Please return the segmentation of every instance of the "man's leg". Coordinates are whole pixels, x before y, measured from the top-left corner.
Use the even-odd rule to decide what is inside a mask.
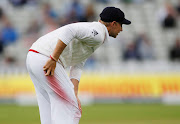
[[[44,74],[43,67],[49,58],[40,54],[30,52],[31,56],[27,59],[27,67],[30,66],[28,70],[32,76],[31,77],[35,76],[34,81],[32,77],[32,79],[34,84],[36,88],[38,101],[39,105],[41,120],[43,122],[47,122],[42,120],[49,118],[51,119],[51,124],[78,124],[79,120],[81,116],[80,109],[79,111],[77,100],[75,96],[74,89],[73,85],[63,67],[58,63],[57,63],[54,76],[45,76]],[[48,101],[46,98],[49,98],[46,96],[49,96],[50,103],[50,107],[49,105],[45,103],[45,99]],[[49,114],[47,113],[51,113],[51,117]],[[47,91],[48,95],[46,93]]]
[[[51,124],[51,109],[50,100],[48,94],[44,88],[44,86],[47,84],[43,83],[47,80],[44,78],[42,78],[44,74],[40,64],[38,63],[43,63],[40,61],[44,60],[41,58],[42,55],[36,53],[30,52],[29,51],[27,58],[27,68],[34,85],[36,91],[36,95],[38,103],[39,109],[40,114],[41,124]]]
[[[74,87],[62,65],[58,64],[57,63],[54,76],[48,76],[46,77],[49,84],[52,90],[52,92],[49,92],[50,101],[51,105],[51,112],[52,124],[78,124],[81,116],[81,113],[78,107],[78,105],[76,97],[74,91]]]
[[[41,124],[51,124],[51,109],[50,100],[47,92],[43,89],[36,86],[35,85],[36,95],[37,99],[39,108],[40,116]]]

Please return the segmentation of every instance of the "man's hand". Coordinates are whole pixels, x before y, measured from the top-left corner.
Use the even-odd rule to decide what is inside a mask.
[[[80,99],[78,97],[78,89],[79,81],[77,79],[73,79],[72,77],[71,82],[72,82],[74,86],[74,90],[76,98],[77,98],[78,106],[81,112],[82,115],[82,111]]]
[[[49,58],[48,60],[44,66],[43,69],[46,73],[45,74],[46,76],[50,75],[54,75],[54,71],[56,66],[56,62],[59,58],[59,57],[63,51],[64,49],[67,45],[60,40],[58,40],[58,41],[55,48],[53,52],[50,56],[50,60]]]
[[[53,61],[50,57],[44,66],[43,69],[46,73],[45,74],[46,76],[50,75],[54,75],[54,71],[56,67],[56,61]]]
[[[82,111],[80,99],[79,100],[78,96],[76,96],[78,104],[79,109],[80,109],[82,115]]]

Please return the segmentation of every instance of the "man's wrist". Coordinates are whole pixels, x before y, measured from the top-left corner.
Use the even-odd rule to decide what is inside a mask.
[[[78,97],[78,94],[75,90],[74,93],[75,91],[75,96]]]
[[[55,59],[51,54],[50,57],[53,61],[57,62],[59,60]]]

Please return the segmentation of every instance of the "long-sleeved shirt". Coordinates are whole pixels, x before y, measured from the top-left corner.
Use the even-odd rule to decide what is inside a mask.
[[[78,80],[80,80],[82,69],[88,57],[91,56],[94,51],[105,42],[108,40],[109,34],[107,29],[105,25],[100,23],[101,22],[82,22],[78,23],[73,23],[59,28],[41,37],[32,45],[31,49],[33,49],[44,55],[48,56],[49,57],[52,53],[55,48],[58,41],[59,39],[67,45],[66,47],[61,54],[59,58],[59,63],[61,63],[64,67],[65,68],[70,66],[70,78],[74,78]]]

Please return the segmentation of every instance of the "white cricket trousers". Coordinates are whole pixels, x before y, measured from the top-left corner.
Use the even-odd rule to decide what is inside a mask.
[[[56,65],[54,76],[45,76],[45,72],[43,71],[43,67],[49,58],[39,53],[34,53],[36,52],[29,51],[28,53],[26,62],[27,68],[35,88],[36,94],[37,99],[39,108],[41,124],[78,124],[81,117],[81,113],[79,107],[78,109],[78,104],[74,91],[74,87],[71,81],[62,65],[58,63]]]

